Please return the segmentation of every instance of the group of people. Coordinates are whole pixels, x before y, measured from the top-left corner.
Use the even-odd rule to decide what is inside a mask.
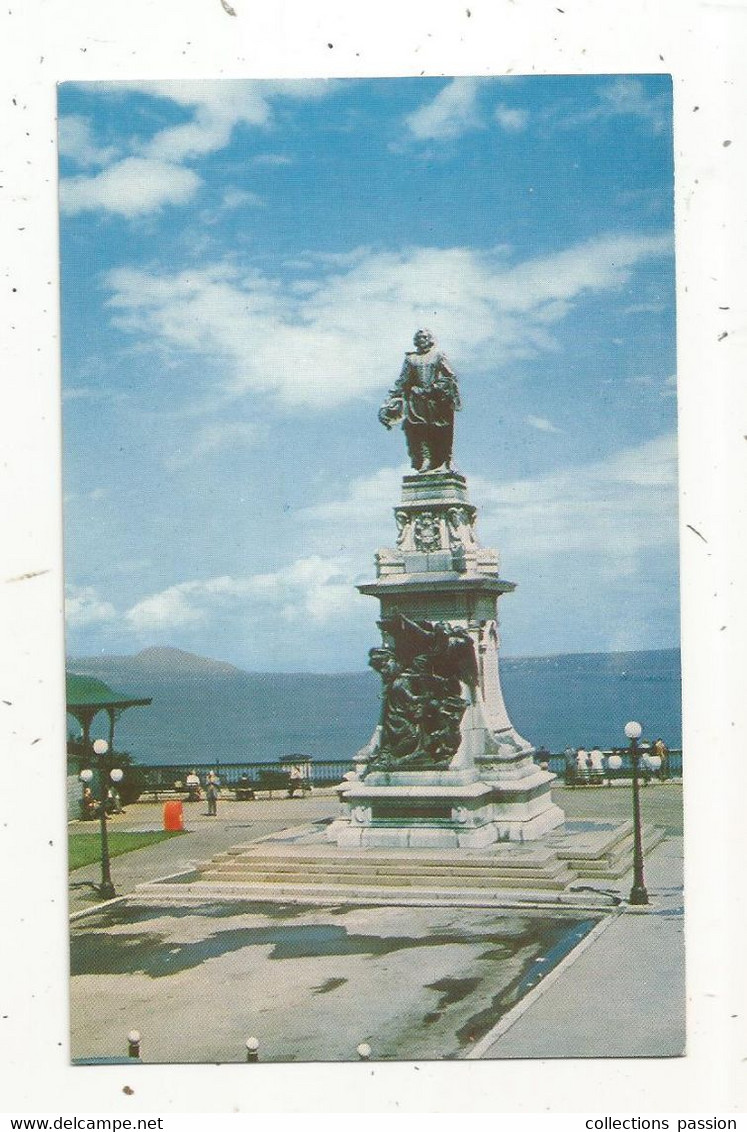
[[[93,820],[101,817],[101,801],[95,797],[90,787],[85,785],[81,801],[81,820]],[[103,810],[108,815],[121,814],[125,812],[122,807],[119,793],[111,786],[107,792]]]
[[[591,785],[599,785],[611,782],[610,768],[608,764],[608,757],[596,746],[588,750],[583,747],[576,749],[570,747],[564,752],[566,764],[566,781],[574,783],[587,783]],[[653,744],[645,741],[639,743],[639,766],[644,786],[648,784],[655,776],[663,783],[669,776],[669,750],[661,738],[657,738]]]
[[[565,753],[567,769],[571,771],[573,779],[577,782],[588,782],[589,784],[600,785],[604,782],[607,769],[606,759],[601,749],[597,745],[590,750],[581,747],[577,749],[568,748]]]
[[[221,785],[219,777],[215,771],[211,770],[207,775],[205,782],[205,797],[207,801],[207,816],[217,816],[217,805]],[[288,798],[294,797],[298,793],[303,795],[306,784],[301,768],[293,764],[288,775]],[[186,776],[185,783],[187,791],[187,801],[199,801],[202,797],[202,784],[195,768]],[[239,779],[236,786],[236,800],[249,800],[255,797],[254,786],[245,772]]]

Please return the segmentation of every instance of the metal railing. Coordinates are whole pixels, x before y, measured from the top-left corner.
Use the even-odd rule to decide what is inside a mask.
[[[185,780],[190,771],[195,770],[204,784],[209,771],[215,771],[223,787],[231,789],[236,787],[241,779],[248,779],[252,786],[262,788],[261,784],[288,774],[289,764],[276,761],[215,763],[180,763],[157,766],[137,764],[137,769],[144,779],[143,793],[155,793],[186,789]],[[353,770],[353,759],[315,759],[308,762],[299,761],[305,780],[315,786],[330,786],[339,784],[347,772]],[[632,768],[628,749],[605,751],[605,778],[625,778],[631,776]],[[549,770],[564,779],[569,764],[563,754],[546,755],[540,752],[535,755],[535,761],[547,765]],[[682,751],[678,749],[668,752],[667,776],[682,777]],[[617,754],[622,758],[622,767],[611,771],[606,765],[608,755]]]
[[[622,748],[603,751],[604,761],[604,779],[630,778],[632,774],[632,765],[629,748]],[[569,777],[568,771],[577,773],[575,762],[567,761],[564,754],[553,754],[548,757],[537,753],[534,760],[542,764],[547,763],[549,770],[561,777]],[[669,749],[667,757],[665,775],[670,778],[678,778],[682,777],[683,754],[681,749]],[[620,768],[612,770],[608,766],[608,758],[612,755],[618,755],[622,761]],[[642,763],[642,774],[647,773]],[[655,772],[655,776],[660,777],[659,772]]]
[[[216,761],[208,763],[169,764],[160,766],[137,765],[144,779],[143,793],[153,793],[187,789],[185,785],[187,774],[195,770],[204,786],[208,772],[215,771],[223,788],[236,788],[240,779],[248,780],[252,786],[262,788],[262,782],[289,777],[289,766],[276,761],[220,763]],[[299,762],[306,780],[317,786],[339,784],[345,774],[353,769],[353,761],[347,760],[315,760],[310,763]]]

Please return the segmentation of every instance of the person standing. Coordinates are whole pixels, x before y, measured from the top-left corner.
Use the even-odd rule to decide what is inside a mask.
[[[303,796],[303,778],[301,770],[298,765],[293,765],[290,770],[289,774],[288,797],[291,798],[295,796],[296,789]]]
[[[603,753],[599,747],[595,746],[589,753],[590,771],[590,777],[592,784],[602,785],[604,778],[604,770],[605,770]]]
[[[219,788],[219,780],[213,771],[209,771],[206,786],[206,794],[208,805],[208,816],[217,816],[217,804]]]
[[[651,745],[649,741],[644,741],[639,744],[639,750],[640,754],[639,761],[639,765],[643,781],[643,786],[648,787],[654,773],[651,761],[652,754]]]
[[[186,776],[185,783],[188,793],[187,801],[198,801],[200,798],[200,780],[195,768]]]
[[[82,820],[94,820],[98,815],[98,804],[90,788],[86,786],[83,791],[83,795],[81,804],[82,814]]]
[[[662,738],[658,737],[653,745],[653,752],[660,760],[659,776],[662,783],[669,777],[669,751]]]

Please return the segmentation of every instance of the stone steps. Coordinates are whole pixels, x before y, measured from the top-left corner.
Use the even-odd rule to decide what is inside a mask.
[[[614,851],[597,860],[569,860],[569,864],[580,877],[592,879],[619,879],[631,870],[633,853],[633,837],[632,833],[616,846]],[[664,831],[653,827],[645,827],[642,832],[642,844],[644,859],[650,851],[663,841],[665,837]]]
[[[453,866],[456,860],[465,867],[515,866],[546,864],[556,860],[559,854],[553,849],[542,845],[502,843],[490,851],[417,849],[401,850],[377,849],[340,849],[329,844],[317,846],[311,849],[285,844],[269,847],[270,838],[266,840],[232,847],[215,855],[214,861],[251,855],[253,859],[269,861],[281,859],[306,864],[343,860],[348,863],[393,865],[400,864],[411,866],[414,862],[426,866]]]
[[[602,892],[573,892],[580,882],[597,883],[602,890],[630,871],[632,864],[632,823],[626,821],[612,828],[571,829],[545,843],[500,843],[489,850],[475,851],[376,849],[341,850],[330,843],[292,844],[267,841],[232,847],[197,868],[191,879],[140,886],[137,891],[140,898],[184,902],[200,900],[247,900],[323,904],[328,902],[431,906],[520,907],[528,905],[540,907],[610,908],[610,897]],[[664,838],[663,831],[645,826],[643,833],[644,855]]]
[[[485,889],[506,890],[563,891],[576,877],[576,873],[554,854],[540,847],[536,850],[513,846],[488,854],[458,856],[413,851],[405,855],[370,851],[354,854],[333,849],[317,852],[268,852],[255,846],[220,854],[199,870],[199,882],[229,884],[313,886],[336,885],[364,889],[374,887],[393,889],[412,888],[481,890]]]
[[[151,903],[180,905],[210,901],[248,901],[321,905],[340,904],[413,906],[418,907],[471,907],[505,909],[560,909],[591,911],[609,911],[611,906],[610,900],[600,893],[587,892],[575,893],[568,890],[512,889],[421,888],[412,886],[389,887],[322,884],[314,885],[285,883],[274,886],[241,882],[218,882],[200,881],[189,883],[151,883],[140,885],[130,899]]]
[[[216,882],[263,884],[269,886],[288,884],[313,886],[329,884],[362,887],[423,887],[428,880],[437,880],[439,888],[470,889],[502,889],[525,888],[529,885],[536,889],[562,891],[576,875],[572,874],[562,878],[555,878],[538,875],[534,877],[466,877],[457,875],[428,878],[421,876],[391,874],[385,877],[368,874],[338,873],[331,869],[325,874],[314,875],[295,873],[290,871],[278,872],[247,870],[227,872],[216,869],[209,869],[201,874],[201,879],[207,883]]]
[[[562,834],[551,840],[550,844],[559,859],[563,861],[581,878],[614,880],[624,875],[632,868],[633,842],[633,826],[631,821],[625,821],[615,830],[605,834],[594,833],[586,842],[582,837],[569,838]],[[664,831],[651,826],[644,826],[642,830],[642,840],[644,856],[664,839]]]
[[[417,878],[446,878],[457,876],[466,880],[472,878],[494,879],[535,877],[539,875],[568,878],[572,872],[564,861],[555,860],[542,867],[532,867],[526,864],[508,865],[493,864],[480,867],[466,867],[460,864],[433,866],[429,867],[415,863],[391,864],[372,864],[349,862],[343,860],[301,863],[279,859],[258,860],[253,858],[239,858],[231,860],[213,860],[208,867],[212,871],[226,875],[250,873],[257,875],[268,873],[285,873],[313,878],[327,876],[332,872],[342,875],[381,878],[395,877],[405,875]]]
[[[588,843],[584,843],[583,838],[574,837],[569,844],[567,835],[562,832],[549,840],[549,844],[555,854],[561,859],[580,861],[585,860],[594,861],[605,855],[614,854],[622,844],[632,838],[633,830],[633,824],[631,820],[626,820],[618,824],[615,829],[604,833],[595,832]]]
[[[207,884],[266,886],[273,891],[281,886],[317,888],[328,885],[366,890],[377,887],[391,889],[486,890],[560,892],[578,880],[608,881],[618,879],[631,869],[633,837],[631,822],[622,822],[616,829],[595,834],[585,841],[554,846],[509,845],[498,846],[491,852],[455,855],[441,851],[340,851],[330,846],[316,848],[286,847],[270,850],[259,845],[238,846],[216,856],[199,870],[199,882]],[[663,832],[644,826],[643,841],[645,854],[663,839]]]

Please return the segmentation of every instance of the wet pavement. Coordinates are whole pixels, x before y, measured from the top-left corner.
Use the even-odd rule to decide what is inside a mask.
[[[269,905],[238,902],[176,908],[172,906],[113,905],[74,923],[71,940],[72,1057],[99,1057],[118,1052],[129,1028],[141,1031],[143,1060],[151,1062],[241,1062],[247,1036],[259,1038],[263,1061],[355,1060],[357,1044],[367,1041],[376,1059],[455,1058],[485,1033],[596,925],[595,917],[513,914],[484,910],[384,907]]]

